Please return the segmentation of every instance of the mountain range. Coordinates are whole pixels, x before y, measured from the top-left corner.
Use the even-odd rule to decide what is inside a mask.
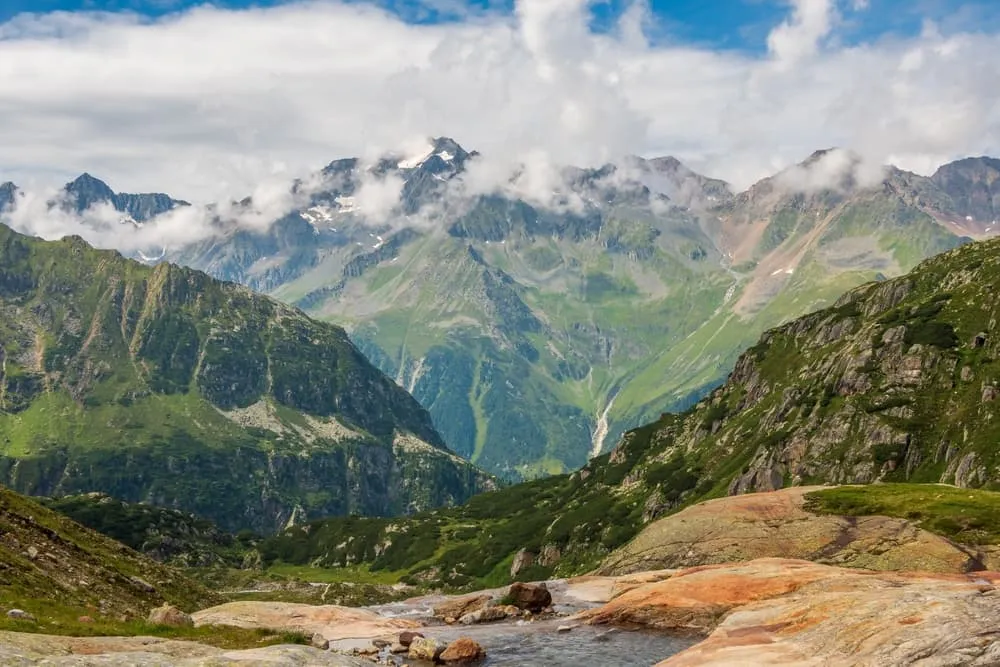
[[[16,491],[34,495],[59,495],[99,491],[126,500],[182,509],[212,519],[225,528],[273,531],[297,517],[358,513],[376,515],[399,514],[462,501],[495,482],[449,450],[426,412],[412,397],[372,366],[352,344],[343,329],[311,319],[302,312],[232,283],[222,283],[200,272],[163,263],[151,268],[112,251],[96,250],[76,236],[53,242],[25,237],[0,224],[0,482]]]
[[[685,412],[670,414],[625,434],[615,447],[572,474],[540,479],[476,497],[462,507],[438,510],[403,520],[333,519],[291,528],[265,542],[261,549],[266,561],[299,562],[328,567],[363,564],[419,581],[476,588],[517,578],[534,580],[585,573],[603,562],[621,564],[612,554],[629,542],[628,557],[636,569],[677,566],[656,561],[657,553],[673,549],[680,560],[689,552],[677,530],[699,545],[713,539],[732,552],[759,552],[749,514],[762,524],[781,526],[783,509],[767,514],[769,498],[748,499],[727,529],[713,522],[677,527],[641,544],[630,541],[644,526],[705,500],[795,486],[906,483],[879,487],[842,487],[836,490],[856,500],[838,507],[838,514],[875,514],[929,520],[925,525],[952,538],[971,559],[969,567],[985,569],[973,556],[977,545],[994,550],[996,509],[981,513],[973,509],[975,497],[958,489],[1000,489],[1000,337],[996,334],[1000,300],[1000,239],[969,244],[927,260],[902,277],[867,283],[844,294],[833,305],[770,330],[739,358],[729,380]],[[823,559],[863,534],[856,522],[825,538],[804,530],[795,539],[806,545],[831,540],[830,551],[814,554]],[[882,553],[908,539],[898,532],[872,551]],[[916,548],[902,568],[934,557]],[[787,557],[791,542],[780,545],[772,552]],[[925,515],[928,503],[942,506]]]
[[[220,219],[212,238],[168,251],[168,259],[247,286],[345,327],[362,353],[426,407],[438,432],[454,451],[493,473],[515,479],[570,471],[609,448],[625,430],[694,403],[725,379],[739,355],[767,328],[828,304],[854,285],[902,274],[924,258],[994,232],[1000,204],[1000,160],[972,158],[945,165],[929,178],[886,166],[873,178],[847,151],[818,151],[802,163],[737,193],[726,182],[699,175],[674,158],[631,159],[596,169],[564,168],[559,187],[546,202],[536,201],[518,189],[518,173],[511,176],[510,187],[483,194],[470,193],[466,178],[481,156],[444,137],[414,155],[388,155],[370,165],[357,158],[334,160],[316,176],[319,188],[296,184],[303,205],[259,232]],[[79,208],[106,201],[129,215],[183,204],[163,195],[119,195],[85,176],[67,186]],[[361,206],[366,183],[399,183],[399,195],[391,211],[374,217]]]

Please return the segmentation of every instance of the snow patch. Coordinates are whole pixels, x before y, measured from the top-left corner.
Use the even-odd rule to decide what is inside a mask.
[[[401,169],[411,169],[417,167],[429,158],[433,153],[433,146],[427,145],[422,151],[415,155],[404,159],[397,163],[397,167]]]

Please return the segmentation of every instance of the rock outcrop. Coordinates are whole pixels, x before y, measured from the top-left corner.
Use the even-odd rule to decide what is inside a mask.
[[[920,664],[949,665],[992,665],[1000,662],[1000,644],[994,640],[1000,623],[1000,572],[981,572],[965,574],[877,572],[835,567],[797,560],[761,559],[744,563],[702,567],[680,571],[668,579],[635,588],[598,609],[580,614],[577,619],[596,624],[636,624],[660,630],[689,631],[708,635],[704,641],[660,664],[664,667],[749,664],[846,666],[857,665],[883,666]]]
[[[328,641],[358,638],[371,638],[396,634],[403,630],[410,630],[420,627],[417,623],[403,619],[387,618],[367,610],[330,605],[322,606],[276,602],[263,602],[243,601],[229,603],[203,610],[192,615],[196,626],[217,625],[300,632],[308,636],[320,635]]]
[[[195,625],[191,616],[172,605],[166,604],[151,611],[148,618],[148,623],[173,627],[189,627]]]
[[[906,520],[879,516],[851,517],[812,514],[803,507],[806,494],[821,487],[795,487],[775,492],[750,494],[706,501],[648,525],[636,538],[606,559],[599,570],[599,574],[614,575],[660,569],[744,561],[767,557],[796,558],[830,564],[879,570],[919,570],[939,572],[964,572],[981,568],[982,557],[941,537],[926,531]]]

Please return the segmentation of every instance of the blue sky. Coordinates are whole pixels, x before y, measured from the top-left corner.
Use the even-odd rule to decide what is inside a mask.
[[[752,52],[764,52],[768,32],[788,14],[788,0],[649,0],[655,21],[649,32],[654,40],[697,44],[708,48]],[[846,21],[838,37],[847,44],[870,41],[889,36],[904,37],[918,34],[927,20],[935,22],[943,32],[962,30],[993,30],[1000,26],[1000,0],[869,0],[861,21],[850,9],[852,0],[843,0],[842,7]],[[152,17],[163,15],[206,3],[200,0],[0,0],[0,23],[20,13],[44,13],[58,11],[88,11],[133,12]],[[358,3],[370,2],[387,8],[411,23],[432,23],[457,19],[455,13],[429,8],[443,4],[441,0],[349,0]],[[598,30],[611,25],[630,0],[601,0],[593,5],[593,27]],[[514,0],[451,0],[450,4],[469,7],[474,10],[511,11]],[[215,0],[210,3],[217,7],[234,8],[283,4],[293,0]]]
[[[424,151],[427,136],[449,136],[489,157],[477,188],[506,183],[512,169],[533,165],[533,187],[546,194],[553,166],[597,166],[626,155],[674,155],[697,170],[744,187],[831,146],[853,149],[873,168],[890,163],[925,175],[958,156],[1000,154],[1000,0],[647,0],[652,13],[643,41],[636,38],[634,22],[617,22],[632,0],[314,0],[310,2],[217,0],[214,7],[187,13],[197,0],[0,0],[0,107],[5,113],[0,129],[0,179],[51,186],[88,170],[122,191],[165,191],[195,203],[239,199],[260,186],[281,193],[289,180],[306,176],[336,157]],[[127,12],[153,17],[178,12],[174,21],[109,20],[104,12]],[[372,190],[373,206],[392,194]]]

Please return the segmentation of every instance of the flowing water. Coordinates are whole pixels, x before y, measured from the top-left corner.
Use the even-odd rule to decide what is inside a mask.
[[[479,665],[483,667],[576,667],[587,666],[616,667],[649,667],[693,645],[697,639],[658,633],[579,625],[565,617],[594,605],[563,594],[565,582],[551,580],[548,585],[556,600],[554,607],[564,618],[530,622],[523,621],[467,626],[430,625],[419,630],[426,636],[449,643],[460,637],[468,637],[480,643],[487,651],[487,659]],[[428,597],[422,599],[369,607],[385,616],[435,622],[430,618],[432,605],[443,598]],[[403,656],[393,656],[396,665],[417,665]],[[570,632],[558,632],[560,626],[573,627]]]
[[[608,667],[649,667],[693,645],[696,640],[662,634],[585,626],[576,627],[570,632],[558,632],[559,622],[492,625],[461,628],[427,628],[427,634],[441,640],[452,641],[461,636],[472,638],[486,648],[487,658],[483,667],[577,667],[584,665]]]

